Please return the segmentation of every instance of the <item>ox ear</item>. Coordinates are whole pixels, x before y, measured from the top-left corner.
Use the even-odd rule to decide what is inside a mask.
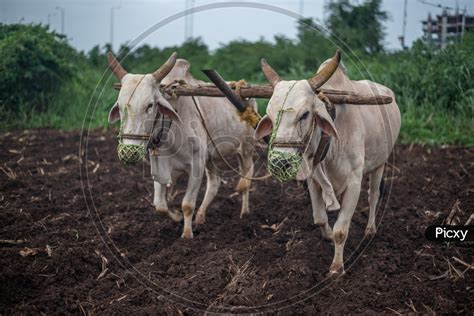
[[[317,125],[327,134],[338,139],[338,133],[333,121],[326,109],[317,109],[315,112],[315,117]]]
[[[120,119],[120,115],[119,106],[117,102],[111,109],[109,112],[108,119],[108,123],[110,124],[114,123]]]
[[[271,120],[268,116],[269,115],[265,115],[259,122],[254,133],[254,139],[259,140],[267,136],[272,132],[273,124]]]
[[[159,94],[156,101],[158,108],[159,112],[163,114],[180,123],[182,123],[182,121],[180,117],[176,111],[166,99],[160,94]]]

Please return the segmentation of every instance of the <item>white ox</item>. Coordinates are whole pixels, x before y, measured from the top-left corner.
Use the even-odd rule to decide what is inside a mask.
[[[369,235],[376,233],[375,218],[376,207],[380,196],[380,187],[385,164],[392,150],[400,130],[400,112],[393,93],[389,88],[367,80],[353,81],[348,78],[342,65],[339,67],[340,55],[337,51],[335,56],[321,65],[316,75],[309,80],[289,81],[281,80],[277,73],[262,58],[262,71],[275,89],[267,108],[267,114],[260,122],[255,133],[256,139],[260,139],[274,131],[273,150],[294,154],[304,148],[303,162],[298,171],[297,179],[307,181],[311,199],[314,223],[320,226],[323,237],[334,242],[335,250],[334,257],[329,271],[331,275],[344,274],[343,251],[352,218],[359,198],[363,176],[369,174],[369,202],[370,206],[368,222],[365,233]],[[333,121],[326,108],[324,103],[316,94],[321,87],[327,89],[342,90],[366,95],[381,94],[393,97],[393,103],[382,105],[353,105],[341,104],[335,105],[337,118]],[[332,229],[329,224],[326,209],[331,203],[325,200],[325,195],[331,195],[332,188],[341,201],[338,217]],[[313,161],[316,149],[321,139],[322,132],[331,136],[331,143],[326,158],[320,163]],[[278,112],[284,107],[279,127],[272,129]],[[290,163],[278,162],[280,167],[288,167]],[[311,135],[308,142],[303,142],[307,135]]]
[[[121,130],[119,137],[124,145],[132,148],[150,149],[150,158],[154,187],[154,204],[158,214],[166,214],[175,221],[181,221],[183,216],[169,209],[167,204],[166,193],[167,186],[175,182],[181,174],[186,174],[188,178],[187,188],[181,206],[184,217],[184,226],[181,238],[193,238],[192,219],[200,186],[205,173],[207,177],[207,185],[204,198],[196,216],[196,224],[204,223],[206,210],[216,195],[220,184],[220,178],[214,160],[219,160],[220,157],[208,138],[201,119],[191,97],[172,98],[160,90],[160,84],[169,84],[177,80],[192,84],[202,83],[189,74],[189,63],[185,60],[176,58],[175,52],[165,64],[152,74],[140,75],[127,73],[113,55],[109,53],[109,66],[121,83],[121,89],[116,103],[109,112],[109,122],[114,122],[121,118]],[[201,110],[209,131],[223,157],[236,156],[239,162],[241,178],[236,189],[242,196],[241,217],[249,212],[249,199],[250,179],[253,174],[253,165],[252,154],[254,149],[253,128],[247,123],[241,120],[236,109],[226,98],[204,97],[196,97],[197,104],[202,104]],[[251,99],[248,104],[256,106],[255,100]],[[163,130],[167,137],[162,137]]]

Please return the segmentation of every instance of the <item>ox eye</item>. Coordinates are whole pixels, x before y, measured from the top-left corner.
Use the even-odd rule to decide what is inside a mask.
[[[309,116],[309,111],[306,111],[299,119],[298,121],[301,121],[305,119]]]

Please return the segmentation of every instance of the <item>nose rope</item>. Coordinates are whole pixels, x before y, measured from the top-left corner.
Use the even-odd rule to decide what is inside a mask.
[[[138,111],[135,113],[131,113],[130,106],[130,102],[132,98],[133,97],[136,90],[141,83],[145,76],[146,75],[142,75],[138,82],[137,83],[132,91],[132,92],[128,100],[125,105],[125,109],[126,109],[129,114],[130,112],[130,116],[133,116],[138,115]]]
[[[309,147],[315,131],[315,120],[313,119],[309,130],[302,139],[301,141],[286,141],[288,142],[275,141],[276,135],[284,112],[295,111],[293,108],[284,108],[289,94],[295,85],[295,81],[288,91],[285,96],[282,107],[277,113],[277,115],[270,139],[269,148],[267,170],[277,179],[282,182],[294,179],[297,175],[303,161],[303,157],[306,153]],[[282,147],[299,148],[297,152],[293,153],[280,151],[274,149],[275,145]]]
[[[123,131],[124,126],[123,125],[124,118],[120,124],[120,128],[118,136],[119,143],[118,141],[117,151],[119,160],[126,164],[135,164],[144,159],[146,152],[145,145],[127,144],[123,144],[123,138],[136,139],[145,139],[149,138],[149,135],[124,134]],[[139,85],[140,85],[145,76],[144,74],[139,80],[132,91],[132,92],[125,105],[125,116],[127,115],[134,116],[138,114],[138,110],[136,113],[132,113],[130,109],[130,102]]]
[[[282,106],[280,110],[278,110],[274,127],[271,134],[269,144],[269,148],[271,151],[273,143],[273,142],[276,136],[277,131],[280,124],[283,113],[283,112],[288,111],[295,111],[293,110],[295,109],[291,108],[285,110],[284,107],[286,103],[289,94],[294,87],[296,83],[296,80],[290,87],[285,96]]]

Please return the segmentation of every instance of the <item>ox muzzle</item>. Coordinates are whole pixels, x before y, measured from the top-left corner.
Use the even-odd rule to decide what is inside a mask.
[[[119,137],[119,142],[117,148],[118,157],[120,161],[127,165],[131,165],[136,164],[140,162],[145,158],[146,152],[146,146],[142,144],[124,144],[122,140]]]

